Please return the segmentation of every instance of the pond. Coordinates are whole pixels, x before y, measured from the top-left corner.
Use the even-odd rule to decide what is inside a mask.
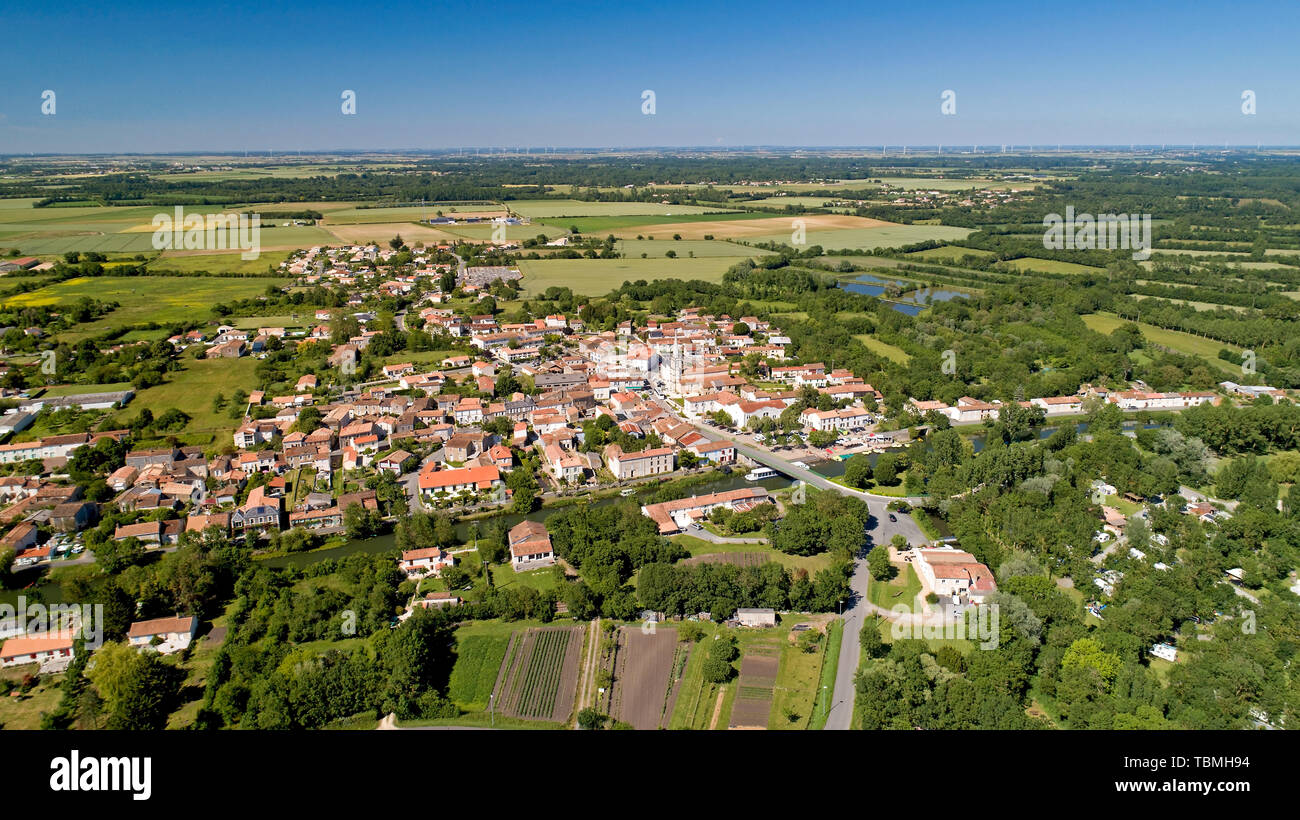
[[[885,299],[894,310],[913,316],[917,315],[934,301],[945,301],[968,295],[958,291],[926,287],[919,290],[911,291],[896,299]],[[851,281],[841,283],[840,287],[851,292],[883,298],[888,286],[894,285],[903,289],[913,284],[901,280],[881,278],[870,274],[864,274]]]

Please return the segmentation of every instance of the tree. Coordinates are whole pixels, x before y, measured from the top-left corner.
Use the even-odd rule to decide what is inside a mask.
[[[861,453],[849,458],[845,467],[844,480],[851,487],[861,489],[866,488],[872,479],[873,471],[869,458]]]
[[[881,454],[878,458],[873,472],[875,481],[879,484],[885,486],[893,486],[899,484],[898,475],[900,470],[899,463],[899,455],[887,452]]]
[[[579,711],[577,718],[578,725],[581,729],[590,730],[596,730],[603,729],[606,723],[609,719],[608,716],[591,707],[587,707]]]
[[[730,679],[734,672],[732,663],[737,653],[733,639],[729,637],[715,636],[715,640],[709,643],[706,658],[702,669],[702,673],[705,680],[714,683],[723,683]]]
[[[860,643],[863,655],[868,658],[874,659],[882,657],[888,652],[888,648],[883,642],[878,617],[864,621],[860,634]]]
[[[886,582],[897,576],[897,569],[889,559],[887,548],[881,545],[872,549],[868,555],[868,566],[872,579],[881,582]]]

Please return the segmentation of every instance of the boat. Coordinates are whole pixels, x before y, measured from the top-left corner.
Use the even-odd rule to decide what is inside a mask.
[[[749,472],[744,478],[748,481],[759,481],[777,477],[779,474],[774,470],[768,467],[759,467]]]

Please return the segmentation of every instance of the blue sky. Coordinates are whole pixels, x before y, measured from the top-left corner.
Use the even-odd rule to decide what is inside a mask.
[[[1300,144],[1300,4],[1042,3],[711,2],[611,3],[283,3],[272,9],[222,2],[0,2],[10,47],[0,66],[0,153],[238,150],[432,149],[468,146],[934,145],[1187,143]],[[342,90],[357,92],[357,115],[341,114]],[[944,89],[956,91],[956,115],[939,113]],[[56,91],[56,114],[41,115],[41,92]],[[1241,93],[1256,92],[1257,115],[1241,114]],[[655,115],[641,114],[641,92],[655,90]]]

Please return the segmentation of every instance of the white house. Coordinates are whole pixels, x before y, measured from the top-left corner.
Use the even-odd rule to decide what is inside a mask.
[[[152,648],[162,654],[170,654],[181,651],[189,647],[198,629],[199,621],[198,617],[181,617],[163,618],[134,622],[128,632],[128,641],[131,646],[141,649]],[[154,643],[155,637],[159,641]]]

